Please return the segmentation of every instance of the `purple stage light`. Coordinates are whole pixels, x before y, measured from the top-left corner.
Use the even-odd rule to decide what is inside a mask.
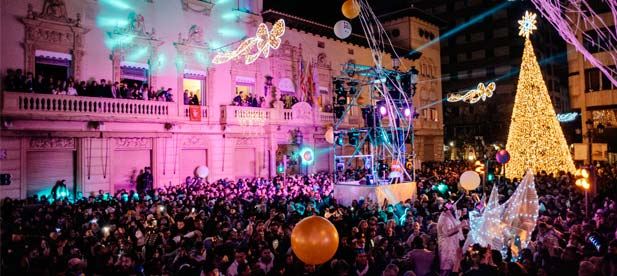
[[[410,117],[411,115],[411,109],[409,108],[405,108],[404,112],[404,116],[406,117]]]
[[[387,114],[387,110],[385,106],[380,106],[379,109],[380,114],[383,116]]]

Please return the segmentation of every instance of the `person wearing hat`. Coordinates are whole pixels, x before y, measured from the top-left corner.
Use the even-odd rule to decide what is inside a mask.
[[[456,252],[460,249],[459,242],[464,239],[462,231],[464,224],[456,218],[456,206],[450,202],[445,203],[441,214],[439,217],[437,224],[437,231],[440,265],[440,275],[445,276],[450,274],[457,260]]]
[[[355,262],[352,267],[350,275],[355,276],[363,276],[378,275],[378,273],[375,269],[369,262],[369,258],[366,252],[363,248],[356,248],[356,255]]]

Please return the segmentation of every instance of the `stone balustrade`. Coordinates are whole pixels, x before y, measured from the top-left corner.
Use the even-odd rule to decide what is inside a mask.
[[[171,102],[144,101],[138,100],[105,98],[59,95],[37,94],[32,93],[6,92],[3,93],[3,105],[2,114],[12,116],[36,117],[39,116],[49,119],[55,116],[64,118],[70,116],[70,118],[80,119],[82,117],[89,118],[98,117],[115,120],[132,119],[167,120],[177,117],[177,103]]]
[[[195,106],[191,115],[191,106],[170,102],[146,101],[138,100],[43,94],[12,92],[5,92],[3,94],[3,102],[2,115],[28,118],[78,120],[87,120],[94,119],[118,121],[127,120],[139,120],[173,122],[191,121],[205,123],[215,123],[209,115],[207,106]],[[292,109],[247,107],[225,105],[221,106],[220,124],[227,125],[247,126],[270,125],[310,125],[323,126],[334,123],[334,114],[329,112],[320,112],[305,103],[295,104]],[[361,124],[361,118],[347,118],[342,125],[347,125],[358,120]]]

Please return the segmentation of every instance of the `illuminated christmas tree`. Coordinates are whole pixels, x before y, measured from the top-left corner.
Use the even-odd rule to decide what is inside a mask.
[[[532,31],[536,29],[536,14],[526,12],[525,16],[519,22],[520,35],[525,37],[524,50],[510,126],[507,143],[507,149],[511,156],[511,160],[506,166],[506,174],[507,178],[522,177],[528,168],[532,168],[536,172],[545,171],[549,173],[556,173],[560,171],[575,172],[575,167],[562,130],[557,119],[552,103],[535,55],[533,46],[529,38]]]

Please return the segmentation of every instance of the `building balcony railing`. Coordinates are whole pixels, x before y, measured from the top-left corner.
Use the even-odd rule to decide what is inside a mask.
[[[13,92],[5,92],[3,94],[3,107],[2,111],[3,115],[30,117],[32,118],[40,116],[51,120],[55,115],[59,118],[65,118],[68,116],[77,119],[81,116],[88,118],[97,117],[104,117],[108,119],[131,119],[168,120],[177,116],[177,103],[171,102],[143,101],[137,100],[104,98],[73,96],[40,94]]]
[[[301,106],[297,108],[295,106],[291,109],[247,107],[223,105],[221,111],[220,123],[223,125],[236,125],[240,126],[249,125],[310,125],[325,125],[334,123],[334,113],[316,111],[314,109]],[[349,120],[347,118],[342,124],[348,124]]]

